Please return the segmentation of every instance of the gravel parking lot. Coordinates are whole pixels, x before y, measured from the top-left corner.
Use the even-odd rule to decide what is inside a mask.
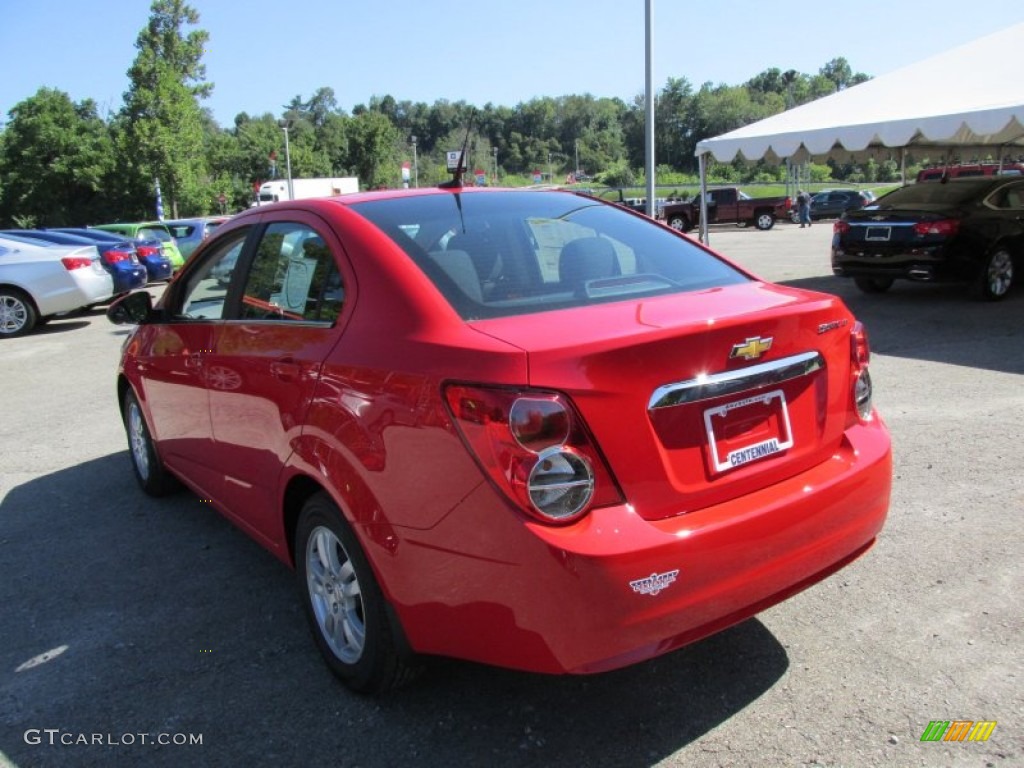
[[[412,686],[378,700],[351,695],[328,674],[308,635],[289,571],[189,493],[151,501],[134,484],[113,392],[113,373],[125,330],[108,324],[100,311],[53,322],[34,335],[0,342],[3,403],[0,451],[0,766],[216,765],[451,766],[1004,766],[1024,764],[1024,686],[1021,679],[1024,587],[1019,550],[1024,530],[1024,285],[999,305],[971,302],[961,288],[898,284],[887,296],[861,296],[851,282],[831,278],[828,256],[831,225],[825,221],[805,230],[784,223],[767,232],[732,228],[712,232],[712,245],[764,278],[841,295],[869,329],[877,403],[894,436],[895,480],[890,518],[875,549],[839,574],[748,622],[669,656],[614,673],[590,677],[543,677],[438,659]],[[997,721],[986,742],[921,742],[930,721]]]

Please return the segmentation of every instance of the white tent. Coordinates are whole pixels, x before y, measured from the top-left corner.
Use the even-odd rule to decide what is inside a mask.
[[[1016,62],[1024,49],[1024,22],[999,32],[839,92],[722,135],[698,142],[696,153],[700,162],[702,198],[706,187],[706,157],[729,163],[740,153],[745,159],[802,162],[816,157],[857,158],[895,154],[910,148],[939,151],[956,148],[963,158],[980,154],[996,156],[1024,153],[1024,74]]]

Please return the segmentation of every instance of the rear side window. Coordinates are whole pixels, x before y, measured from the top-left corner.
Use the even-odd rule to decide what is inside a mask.
[[[325,242],[317,232],[303,223],[277,222],[268,226],[260,240],[242,292],[240,317],[249,320],[283,320],[325,322],[333,323],[339,316],[344,300],[344,289],[333,255]]]
[[[747,281],[744,275],[679,235],[621,208],[569,193],[525,191],[514,193],[435,194],[370,201],[351,206],[392,238],[425,273],[464,320],[532,313],[663,294],[680,293]]]

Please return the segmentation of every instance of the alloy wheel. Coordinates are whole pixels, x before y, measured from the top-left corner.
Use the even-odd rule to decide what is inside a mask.
[[[340,540],[332,530],[322,525],[313,530],[306,543],[307,587],[316,620],[323,638],[335,655],[344,663],[352,664],[359,660],[365,648],[366,630],[361,589],[353,564]]]

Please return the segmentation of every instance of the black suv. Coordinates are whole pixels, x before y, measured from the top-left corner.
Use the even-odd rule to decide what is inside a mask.
[[[940,183],[916,184],[893,191],[863,208],[846,212],[834,226],[831,263],[835,275],[854,278],[859,289],[874,294],[888,290],[896,279],[968,283],[979,298],[1001,300],[1011,289],[1015,276],[1024,264],[1024,179],[1017,177],[990,177],[950,180]]]
[[[829,190],[815,194],[811,200],[811,218],[815,220],[826,218],[838,218],[848,210],[857,209],[869,204],[871,200],[867,195],[856,190]]]

